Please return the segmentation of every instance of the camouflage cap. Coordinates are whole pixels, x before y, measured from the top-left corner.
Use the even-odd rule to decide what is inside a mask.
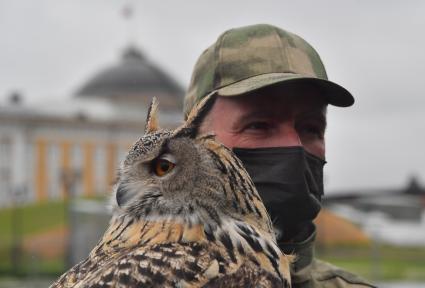
[[[351,106],[354,102],[353,96],[343,87],[328,80],[324,66],[317,52],[304,40],[296,35],[271,25],[259,24],[229,30],[223,33],[214,44],[205,50],[198,59],[194,69],[188,91],[184,100],[184,112],[186,116],[194,105],[210,93],[216,93],[221,96],[235,96],[243,94],[271,85],[281,85],[278,83],[297,82],[311,82],[321,89],[328,103],[337,106],[344,107]]]

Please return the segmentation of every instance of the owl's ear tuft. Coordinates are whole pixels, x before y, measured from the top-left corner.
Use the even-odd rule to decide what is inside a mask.
[[[203,121],[212,107],[215,101],[217,93],[213,92],[200,101],[190,112],[185,123],[175,131],[174,136],[187,136],[191,138],[194,138],[198,136],[200,127],[201,127]]]
[[[153,98],[149,107],[146,120],[145,130],[145,134],[148,134],[156,131],[159,130],[158,118],[157,113],[158,115],[158,102],[156,97],[153,97]]]

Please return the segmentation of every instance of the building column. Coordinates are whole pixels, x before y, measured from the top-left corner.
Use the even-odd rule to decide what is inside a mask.
[[[83,179],[84,195],[87,196],[92,196],[95,194],[94,187],[94,171],[93,158],[94,144],[90,142],[86,142],[83,146],[83,153],[84,157],[83,168]]]

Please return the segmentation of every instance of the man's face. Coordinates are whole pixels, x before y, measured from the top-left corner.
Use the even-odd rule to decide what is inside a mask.
[[[323,159],[325,158],[325,145],[324,134],[326,126],[326,104],[317,90],[309,86],[302,87],[288,87],[277,89],[265,89],[246,95],[234,97],[218,97],[207,119],[206,129],[214,131],[219,141],[230,148],[236,147],[245,148],[302,146],[309,152]]]

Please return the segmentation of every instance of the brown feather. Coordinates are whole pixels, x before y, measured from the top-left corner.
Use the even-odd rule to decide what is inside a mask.
[[[155,96],[153,98],[149,107],[147,115],[145,129],[144,133],[147,134],[152,133],[158,130],[159,130],[158,115],[157,117],[158,111],[158,102]]]
[[[215,102],[216,97],[215,93],[211,93],[201,100],[190,112],[184,124],[178,128],[173,133],[174,137],[187,136],[191,138],[195,138],[195,137],[199,136],[199,131],[203,120],[206,116],[212,107]]]

